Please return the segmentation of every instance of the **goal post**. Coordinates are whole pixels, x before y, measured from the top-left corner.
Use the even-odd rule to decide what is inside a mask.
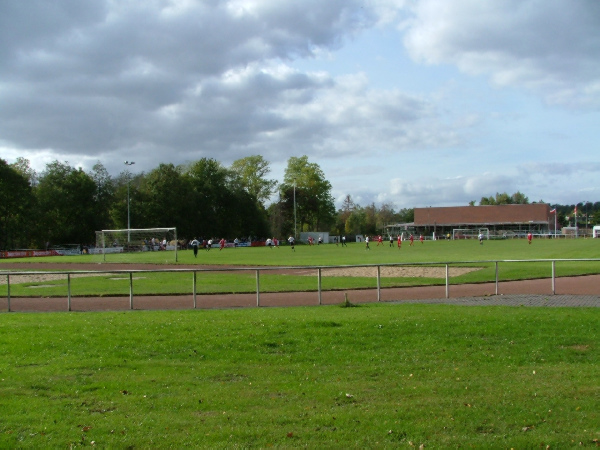
[[[468,228],[466,229],[453,229],[453,233],[452,238],[453,240],[462,239],[477,239],[480,233],[483,235],[484,239],[489,240],[489,228],[482,228],[476,229]]]
[[[103,256],[101,260],[106,261],[106,255],[119,255],[143,252],[169,252],[164,254],[172,255],[176,263],[178,260],[178,247],[177,232],[175,227],[167,228],[127,229],[106,230],[96,231],[96,246],[92,252]],[[122,260],[127,258],[122,257],[112,258]],[[166,259],[171,259],[170,255]]]

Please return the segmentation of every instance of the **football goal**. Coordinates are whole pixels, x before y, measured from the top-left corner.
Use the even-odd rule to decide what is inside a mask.
[[[458,239],[477,239],[479,234],[481,233],[484,239],[489,240],[489,228],[480,228],[478,229],[453,229],[453,237],[452,235],[453,240]]]
[[[107,255],[116,255],[110,259],[123,260],[126,258],[115,256],[140,252],[164,252],[165,259],[177,261],[177,256],[178,244],[176,227],[168,228],[128,229],[106,230],[96,231],[96,247],[92,252],[96,254],[102,255],[102,260],[106,261]]]

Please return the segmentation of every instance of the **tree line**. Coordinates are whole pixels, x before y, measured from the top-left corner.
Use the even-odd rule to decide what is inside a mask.
[[[176,227],[181,238],[206,237],[241,237],[264,238],[275,235],[282,236],[306,229],[328,229],[335,221],[335,209],[331,191],[331,185],[318,165],[310,162],[306,156],[289,158],[283,184],[268,178],[269,164],[260,156],[251,156],[234,161],[229,168],[211,158],[204,158],[184,165],[162,164],[147,173],[132,173],[128,165],[117,177],[112,177],[99,161],[89,172],[73,167],[67,162],[52,161],[40,175],[32,170],[28,159],[20,158],[12,165],[0,158],[0,192],[3,200],[0,204],[0,249],[41,248],[49,241],[51,245],[90,244],[95,243],[95,232],[105,229],[145,228]],[[268,207],[264,206],[278,190],[279,198]]]
[[[212,237],[264,239],[271,236],[284,237],[306,231],[328,231],[332,235],[381,234],[384,225],[394,223],[409,223],[414,221],[414,208],[395,209],[392,203],[359,205],[348,194],[337,211],[331,193],[332,186],[318,164],[310,162],[307,156],[289,158],[282,183],[268,178],[270,171],[269,163],[261,156],[255,155],[236,160],[228,168],[213,158],[204,158],[184,165],[162,164],[147,173],[132,173],[130,165],[114,178],[99,161],[89,173],[66,162],[53,161],[39,174],[32,169],[27,159],[19,158],[12,165],[0,158],[0,250],[43,248],[48,241],[51,245],[90,244],[95,243],[95,231],[107,229],[143,228],[157,228],[176,227],[180,238]],[[557,221],[562,226],[573,225],[576,213],[580,227],[586,222],[600,224],[600,203],[583,202],[576,205],[550,205],[558,212]],[[529,203],[527,196],[519,192],[511,195],[501,193],[480,199],[479,205]]]

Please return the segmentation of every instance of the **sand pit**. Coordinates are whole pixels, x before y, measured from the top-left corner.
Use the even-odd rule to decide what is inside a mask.
[[[446,267],[414,266],[402,266],[400,267],[381,267],[380,272],[380,277],[388,277],[425,278],[445,278],[446,274]],[[347,268],[340,268],[322,269],[322,276],[353,277],[377,277],[377,267],[349,267]],[[449,274],[451,277],[461,275],[481,269],[477,267],[449,267]],[[303,275],[315,275],[315,271],[306,271]]]

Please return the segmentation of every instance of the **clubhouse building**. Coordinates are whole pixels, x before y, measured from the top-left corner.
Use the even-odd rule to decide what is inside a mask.
[[[480,206],[432,207],[414,209],[414,223],[390,224],[384,227],[385,233],[394,236],[403,233],[439,238],[459,238],[476,237],[480,232],[491,238],[499,238],[523,236],[530,232],[536,235],[544,235],[555,234],[555,213],[550,211],[550,205],[543,203],[536,203],[532,204],[490,205]]]

